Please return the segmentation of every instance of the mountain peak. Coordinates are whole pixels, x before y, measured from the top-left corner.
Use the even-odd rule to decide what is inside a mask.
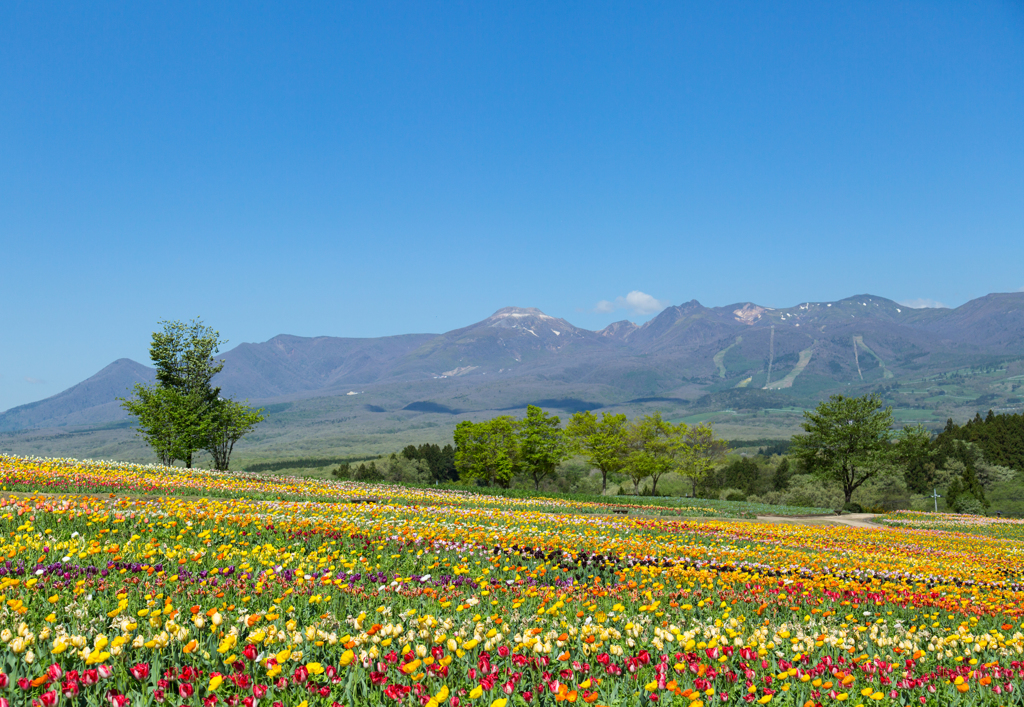
[[[603,329],[597,332],[601,336],[624,341],[628,339],[633,333],[637,331],[640,327],[631,321],[627,320],[621,320],[608,325]]]
[[[489,322],[512,318],[513,319],[532,317],[543,319],[553,320],[555,318],[547,315],[537,308],[526,308],[510,306],[502,308],[497,311],[486,320]]]

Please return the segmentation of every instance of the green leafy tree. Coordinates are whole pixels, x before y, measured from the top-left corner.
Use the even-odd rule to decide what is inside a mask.
[[[172,389],[185,396],[193,396],[198,400],[211,405],[219,397],[220,389],[212,385],[212,378],[223,369],[223,360],[218,361],[213,357],[225,341],[221,340],[219,333],[196,318],[188,324],[178,321],[159,321],[164,330],[153,333],[150,349],[150,357],[156,369],[157,384],[166,389]]]
[[[137,425],[136,431],[150,446],[162,464],[171,465],[180,457],[176,445],[177,433],[175,395],[173,391],[155,386],[144,386],[136,383],[133,390],[134,396],[130,399],[121,399],[122,407],[130,414],[136,417]]]
[[[692,497],[697,497],[697,486],[715,466],[723,460],[728,449],[727,443],[723,440],[715,437],[712,427],[709,423],[703,423],[694,427],[687,428],[683,422],[682,427],[676,430],[681,439],[677,443],[677,454],[682,453],[683,461],[678,467],[678,472],[684,477],[691,480],[691,493]]]
[[[484,422],[476,423],[469,421],[460,422],[454,431],[455,451],[455,464],[461,479],[482,481],[488,485],[498,485],[507,489],[519,468],[519,449],[515,421],[509,416],[500,416]]]
[[[609,474],[621,471],[625,465],[628,451],[626,434],[627,420],[625,414],[611,414],[605,411],[599,420],[591,411],[575,413],[564,430],[575,452],[581,453],[592,466],[600,470],[602,475],[602,494],[607,488],[607,479]]]
[[[226,469],[234,444],[262,418],[261,413],[234,402],[219,400],[220,389],[212,385],[212,379],[223,367],[223,362],[213,359],[222,343],[219,333],[197,319],[187,324],[177,321],[161,321],[162,330],[153,333],[150,348],[150,357],[156,369],[156,383],[151,386],[136,384],[129,399],[121,399],[122,407],[138,419],[138,432],[151,446],[163,463],[170,464],[179,460],[191,469],[196,452],[206,449],[214,456],[215,464]]]
[[[234,445],[264,419],[263,410],[251,408],[247,405],[229,399],[219,399],[211,406],[209,418],[203,426],[206,432],[206,450],[212,455],[215,469],[229,470],[230,458]]]
[[[894,451],[894,460],[903,469],[904,479],[907,489],[915,493],[922,494],[931,492],[937,483],[936,475],[938,451],[931,439],[931,434],[921,425],[904,427],[897,436]]]
[[[683,438],[687,430],[685,423],[674,425],[662,419],[661,412],[657,411],[631,422],[627,427],[626,437],[628,451],[624,470],[633,482],[634,495],[638,495],[640,484],[647,479],[651,480],[651,495],[657,495],[657,482],[665,475],[679,469],[684,465],[688,448]]]
[[[526,417],[515,424],[518,440],[518,458],[521,471],[532,479],[535,486],[535,490],[539,490],[541,481],[553,475],[558,465],[570,455],[571,450],[560,426],[560,417],[549,415],[537,406],[528,405]]]
[[[892,433],[893,415],[890,407],[883,408],[881,400],[875,395],[852,398],[833,394],[828,401],[823,401],[812,411],[805,411],[802,426],[806,434],[793,437],[792,455],[803,462],[806,469],[823,481],[834,482],[842,486],[846,503],[851,503],[852,493],[867,481],[892,468],[890,463],[893,456]]]

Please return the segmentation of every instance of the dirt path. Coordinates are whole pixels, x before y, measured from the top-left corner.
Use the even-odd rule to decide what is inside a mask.
[[[874,529],[880,529],[885,527],[871,521],[879,515],[866,513],[838,516],[814,516],[792,517],[767,515],[758,517],[758,521],[773,523],[786,523],[815,526],[832,525],[843,525],[851,527]]]

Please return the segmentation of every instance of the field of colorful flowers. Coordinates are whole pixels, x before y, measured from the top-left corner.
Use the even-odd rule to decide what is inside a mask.
[[[494,499],[376,486],[376,503],[358,503],[368,487],[334,482],[0,456],[0,531],[0,672],[0,707],[15,705],[392,705],[505,707],[579,702],[608,705],[827,704],[1019,705],[1024,665],[1022,543],[1013,539],[931,529],[818,527],[662,517],[619,517],[567,502],[558,509],[535,499]]]
[[[943,513],[926,513],[914,511],[895,511],[880,518],[879,522],[890,527],[941,531],[953,533],[963,533],[1024,541],[1024,519],[966,515]]]

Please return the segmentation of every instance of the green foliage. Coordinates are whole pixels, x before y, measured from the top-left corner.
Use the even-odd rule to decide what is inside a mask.
[[[834,395],[818,405],[815,410],[804,412],[805,421],[802,426],[806,434],[793,437],[793,456],[801,460],[808,471],[823,481],[837,482],[843,489],[844,503],[850,503],[853,492],[871,478],[890,470],[894,446],[890,443],[893,418],[891,407],[882,408],[882,401],[875,394],[852,399],[841,395]]]
[[[626,435],[627,417],[623,414],[602,413],[600,421],[591,411],[574,413],[568,424],[565,431],[574,451],[583,455],[592,466],[600,470],[602,478],[601,491],[606,491],[608,474],[619,472],[625,465],[627,456]]]
[[[976,444],[989,463],[1010,468],[1024,473],[1024,414],[995,414],[990,410],[984,419],[978,414],[962,426],[954,424],[952,419],[948,420],[945,428],[936,441],[940,444],[956,440]]]
[[[382,474],[386,482],[397,484],[427,484],[432,480],[430,470],[426,462],[420,459],[410,459],[404,456],[392,455],[392,458],[385,463]]]
[[[786,455],[789,451],[792,445],[791,440],[776,440],[759,447],[758,455],[769,457],[776,455]],[[729,446],[733,446],[731,442]]]
[[[137,419],[137,434],[146,441],[163,464],[169,465],[182,456],[178,436],[185,427],[180,420],[182,409],[177,403],[179,396],[175,391],[155,386],[145,386],[137,383],[133,389],[133,398],[120,400],[122,407]]]
[[[680,474],[691,481],[691,495],[696,496],[697,492],[697,484],[704,479],[711,470],[724,458],[727,447],[726,442],[715,437],[712,427],[707,423],[703,423],[690,428],[677,430],[681,437],[682,446],[679,451],[685,451],[683,461],[678,470]]]
[[[262,409],[253,409],[244,404],[228,399],[217,399],[211,406],[208,419],[203,422],[206,433],[205,448],[212,455],[214,468],[224,470],[229,470],[230,456],[236,443],[265,418]]]
[[[218,397],[220,389],[212,386],[211,380],[223,367],[223,361],[214,361],[213,356],[225,341],[221,340],[218,332],[202,324],[201,320],[195,319],[187,325],[179,321],[162,320],[158,323],[163,325],[163,331],[153,332],[149,355],[155,366],[157,383],[161,388],[174,390],[185,396],[193,395],[210,403]]]
[[[514,475],[524,475],[533,481],[535,489],[539,489],[541,481],[552,475],[560,463],[570,455],[571,448],[560,427],[558,416],[550,416],[539,407],[530,405],[524,418],[518,421],[508,416],[501,416],[479,423],[464,421],[457,426],[454,435],[456,444],[454,458],[460,477],[464,480],[472,479],[489,485],[510,486]]]
[[[784,457],[779,461],[774,470],[772,477],[772,490],[779,492],[788,490],[791,473],[789,459]]]
[[[651,483],[650,489],[651,495],[657,495],[657,484],[660,478],[673,471],[681,470],[685,463],[684,457],[690,450],[683,439],[689,427],[684,423],[674,425],[664,420],[659,412],[655,411],[629,423],[626,432],[627,457],[623,470],[632,480],[635,494],[639,494],[640,483],[646,479],[650,479]]]
[[[895,459],[903,468],[904,477],[907,488],[914,493],[923,494],[928,493],[934,488],[938,463],[938,454],[929,434],[922,426],[908,427],[903,429],[897,439],[895,453]]]
[[[245,471],[254,473],[277,471],[289,469],[318,469],[338,465],[346,467],[350,463],[376,459],[377,455],[372,456],[338,457],[305,457],[267,462],[250,463],[245,466]]]
[[[191,469],[196,452],[205,449],[212,455],[215,468],[228,469],[231,453],[237,441],[263,419],[262,411],[219,397],[220,389],[212,385],[212,378],[223,368],[223,362],[214,360],[213,356],[223,342],[217,332],[197,319],[187,325],[179,321],[161,321],[163,329],[152,334],[150,357],[156,369],[156,382],[153,386],[134,385],[132,399],[121,399],[122,407],[137,419],[138,433],[150,446],[164,464],[182,461]]]
[[[357,481],[369,483],[376,483],[384,480],[384,475],[378,468],[376,462],[372,461],[368,464],[362,463],[351,472],[351,479]]]
[[[454,431],[455,451],[455,465],[462,480],[475,480],[483,484],[508,488],[512,479],[519,469],[519,450],[515,420],[509,416],[500,416],[481,423],[465,421],[459,423]]]
[[[748,457],[739,457],[732,460],[716,469],[703,480],[700,486],[700,494],[708,496],[718,496],[721,489],[731,489],[740,492],[745,496],[762,495],[772,489],[772,475],[761,468],[756,458]]]
[[[535,489],[539,489],[541,480],[552,475],[557,467],[570,453],[570,449],[559,426],[561,420],[556,416],[550,416],[538,407],[530,405],[525,418],[517,423],[516,428],[518,438],[519,450],[518,458],[523,472],[533,480]]]
[[[406,459],[423,461],[427,466],[432,481],[437,482],[454,481],[459,478],[455,463],[455,449],[450,445],[445,445],[443,448],[436,444],[422,444],[418,446],[412,445],[406,446],[401,453]]]

